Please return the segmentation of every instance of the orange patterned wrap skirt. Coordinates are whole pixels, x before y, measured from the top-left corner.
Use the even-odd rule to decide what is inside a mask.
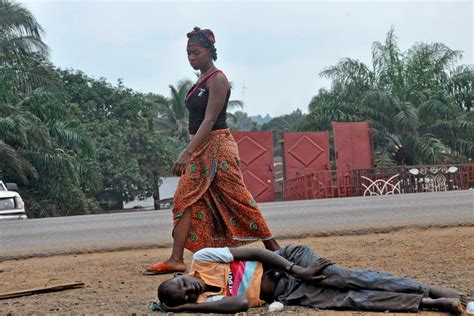
[[[185,248],[193,252],[206,247],[235,247],[258,240],[267,240],[273,238],[257,204],[243,182],[237,145],[228,129],[212,131],[193,154],[180,179],[174,197],[173,218],[175,227],[185,211],[192,211],[192,222],[188,238],[185,244]]]

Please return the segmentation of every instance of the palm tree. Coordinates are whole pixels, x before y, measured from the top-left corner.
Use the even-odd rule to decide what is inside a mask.
[[[3,163],[3,171],[26,182],[29,176],[37,177],[37,173],[35,169],[17,149],[32,140],[39,140],[40,144],[48,143],[47,133],[41,125],[40,120],[32,114],[16,106],[21,100],[26,91],[31,91],[37,85],[39,76],[38,65],[47,57],[48,49],[41,39],[43,31],[41,27],[29,11],[14,2],[4,0],[0,0],[0,114],[0,132],[2,136],[0,151],[0,159]],[[28,71],[33,69],[38,71]]]
[[[29,54],[37,52],[46,56],[48,48],[44,42],[42,42],[41,36],[44,32],[41,26],[30,12],[19,4],[8,0],[0,0],[0,51],[3,56],[24,56],[28,57]]]
[[[30,203],[29,212],[35,209],[32,204],[38,205],[37,211],[45,210],[58,216],[62,212],[86,212],[90,204],[85,192],[96,190],[100,185],[100,176],[94,158],[94,150],[90,139],[72,119],[63,101],[53,66],[47,60],[48,50],[41,38],[43,30],[31,13],[15,2],[0,0],[0,155],[0,176],[25,184],[27,197]],[[40,198],[34,199],[35,194]]]
[[[43,82],[48,78],[45,74],[45,68],[41,66],[48,56],[48,48],[41,38],[43,30],[32,14],[26,9],[19,4],[8,0],[0,0],[0,81],[8,81],[11,83],[8,88],[33,89],[35,84]],[[6,89],[6,85],[3,85],[2,89]],[[29,71],[22,71],[27,68]]]
[[[171,94],[171,98],[163,99],[160,95],[148,94],[146,97],[147,101],[156,104],[156,118],[153,123],[155,129],[163,133],[168,136],[177,138],[184,141],[188,140],[188,110],[185,104],[185,97],[192,85],[191,80],[180,80],[176,86],[171,85],[169,86]],[[243,109],[243,102],[239,100],[228,100],[227,110],[231,111],[239,108]],[[231,125],[238,119],[234,114],[229,112],[227,113],[229,125]],[[196,73],[197,77],[200,74]]]
[[[374,142],[377,152],[376,162],[380,165],[404,164],[439,163],[446,161],[461,161],[474,155],[474,140],[471,133],[474,128],[474,118],[470,111],[474,73],[473,65],[453,67],[461,56],[461,52],[449,49],[446,45],[439,43],[432,44],[418,43],[404,53],[399,50],[393,29],[388,32],[385,43],[374,42],[372,49],[372,68],[356,60],[347,58],[324,70],[321,75],[334,80],[331,90],[322,90],[315,96],[310,104],[310,114],[302,127],[308,129],[315,125],[321,128],[329,128],[330,121],[352,121],[371,120],[374,128]]]
[[[191,80],[180,80],[176,86],[169,85],[171,96],[170,98],[164,99],[158,96],[150,94],[146,96],[148,101],[156,103],[156,117],[154,122],[155,129],[171,137],[176,137],[182,140],[186,140],[188,137],[187,127],[188,123],[188,111],[185,104],[185,100],[186,94],[192,85]]]

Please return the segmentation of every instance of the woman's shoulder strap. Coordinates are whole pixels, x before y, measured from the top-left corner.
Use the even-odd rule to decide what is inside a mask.
[[[225,75],[222,70],[216,70],[209,74],[209,75],[206,79],[206,88],[208,88],[208,84],[216,75],[220,73],[226,81],[227,84],[229,89],[230,89],[230,85],[228,80],[226,76]]]

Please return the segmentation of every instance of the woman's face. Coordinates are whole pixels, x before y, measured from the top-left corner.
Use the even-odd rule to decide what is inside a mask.
[[[211,58],[209,49],[203,47],[191,45],[187,45],[187,52],[188,60],[193,69],[198,70],[202,69],[209,62]]]

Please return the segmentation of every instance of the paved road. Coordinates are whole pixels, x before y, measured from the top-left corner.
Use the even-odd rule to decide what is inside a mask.
[[[345,234],[357,234],[373,231],[388,231],[405,227],[417,227],[474,225],[474,190],[434,193],[424,193],[388,196],[384,197],[364,197],[267,203],[261,204],[262,211],[276,237],[288,237],[317,236]],[[21,221],[0,221],[0,260],[6,259],[69,253],[77,253],[151,247],[168,247],[171,243],[171,218],[169,210],[162,210],[53,218],[33,219]]]

